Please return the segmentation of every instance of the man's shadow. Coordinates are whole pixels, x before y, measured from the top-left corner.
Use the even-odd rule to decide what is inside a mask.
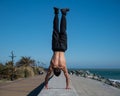
[[[43,83],[30,92],[27,96],[37,96],[41,91],[44,87],[45,83],[44,81]]]
[[[44,82],[41,84],[29,93],[27,96],[36,96],[41,92],[45,85],[45,82]],[[48,79],[50,80],[53,76],[52,76]]]

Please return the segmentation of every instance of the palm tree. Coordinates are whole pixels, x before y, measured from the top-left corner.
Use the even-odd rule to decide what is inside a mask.
[[[35,60],[31,59],[31,57],[22,56],[22,58],[17,62],[16,66],[20,67],[21,66],[26,66],[24,67],[31,66],[35,66]]]
[[[16,66],[20,67],[21,66],[25,67],[24,72],[24,76],[25,78],[29,76],[28,74],[29,74],[28,70],[27,69],[28,66],[35,66],[35,60],[31,59],[30,57],[22,56],[22,58],[17,62]]]

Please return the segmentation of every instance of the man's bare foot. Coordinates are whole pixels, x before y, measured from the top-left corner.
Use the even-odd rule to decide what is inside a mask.
[[[65,89],[72,89],[70,87],[66,87]]]
[[[45,89],[49,89],[48,86],[45,86]]]

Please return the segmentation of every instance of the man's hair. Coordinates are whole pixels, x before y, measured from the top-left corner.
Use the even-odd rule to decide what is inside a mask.
[[[59,68],[55,68],[53,69],[54,75],[58,77],[61,73],[61,70]]]

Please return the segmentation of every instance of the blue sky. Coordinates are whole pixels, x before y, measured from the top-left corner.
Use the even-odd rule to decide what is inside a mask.
[[[21,57],[22,56],[29,56],[37,61],[43,62],[48,66],[52,55],[51,44],[51,40],[53,19],[54,15],[53,8],[55,6],[60,8],[64,8],[66,7],[70,8],[70,11],[67,15],[67,22],[68,44],[68,49],[66,53],[67,66],[71,68],[75,67],[86,68],[120,68],[120,11],[119,13],[120,7],[120,1],[118,0],[0,0],[0,62],[5,62],[10,60],[10,53],[13,49],[15,56],[16,54],[15,62],[17,62]],[[59,17],[60,18],[61,17],[61,13],[60,12]]]

